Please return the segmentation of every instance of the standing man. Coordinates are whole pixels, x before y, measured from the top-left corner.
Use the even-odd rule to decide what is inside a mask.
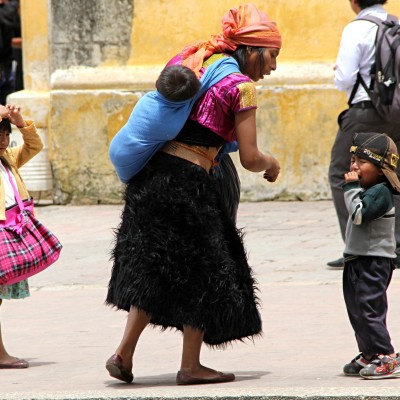
[[[355,132],[383,132],[389,135],[400,149],[400,124],[395,124],[383,121],[374,108],[368,94],[360,83],[352,97],[352,92],[357,80],[358,72],[368,87],[371,81],[371,68],[375,59],[375,40],[378,28],[375,23],[362,19],[369,15],[386,20],[387,14],[383,6],[388,0],[350,0],[350,5],[357,17],[344,28],[335,67],[335,86],[340,90],[346,92],[347,97],[350,101],[349,108],[341,113],[338,118],[339,128],[332,150],[329,171],[329,179],[333,199],[339,222],[342,237],[344,242],[348,214],[345,204],[342,186],[344,182],[344,176],[350,165],[351,155],[349,151]],[[395,234],[396,242],[396,256],[395,265],[400,267],[400,196],[394,196],[396,212]],[[327,262],[328,266],[334,269],[342,269],[345,265],[342,257],[337,260]]]

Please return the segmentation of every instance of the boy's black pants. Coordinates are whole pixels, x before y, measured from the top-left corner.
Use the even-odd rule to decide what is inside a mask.
[[[357,258],[346,262],[343,273],[343,292],[349,318],[352,326],[354,330],[359,349],[366,357],[378,354],[390,354],[394,352],[389,333],[386,324],[386,320],[388,305],[386,292],[391,280],[393,269],[392,259],[383,257],[365,256],[361,256]]]

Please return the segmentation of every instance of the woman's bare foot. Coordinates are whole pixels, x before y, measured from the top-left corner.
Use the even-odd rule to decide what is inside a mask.
[[[0,357],[0,364],[11,364],[19,360],[19,358],[8,355],[10,354],[6,354]]]
[[[235,375],[230,373],[224,373],[199,365],[198,368],[186,368],[188,369],[181,368],[177,375],[176,380],[177,384],[180,385],[205,384],[212,383],[218,383],[229,382],[235,380]]]
[[[123,367],[127,370],[131,371],[133,368],[133,353],[129,352],[129,353],[124,352],[119,349],[117,349],[115,354],[116,354],[121,358]]]
[[[29,364],[27,361],[16,357],[11,356],[7,354],[5,354],[0,357],[0,369],[6,369],[8,368],[13,369],[24,368],[28,368]]]
[[[200,365],[196,368],[181,368],[180,371],[193,377],[198,378],[204,379],[209,379],[214,377],[221,373],[213,369],[206,367],[202,365]]]

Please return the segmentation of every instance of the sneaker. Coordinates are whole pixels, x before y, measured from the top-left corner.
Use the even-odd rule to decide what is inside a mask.
[[[361,353],[355,357],[351,362],[345,365],[343,369],[344,374],[348,376],[359,376],[361,370],[367,367],[375,358],[375,355],[372,359],[368,360],[364,357],[363,353]]]
[[[380,355],[367,366],[361,369],[359,373],[362,378],[367,379],[377,379],[396,378],[400,377],[400,358],[398,358],[399,354],[398,353],[396,358],[391,357],[387,355]]]
[[[328,262],[327,261],[327,265],[330,269],[334,269],[339,270],[344,269],[344,259],[343,257],[339,258],[339,259]]]

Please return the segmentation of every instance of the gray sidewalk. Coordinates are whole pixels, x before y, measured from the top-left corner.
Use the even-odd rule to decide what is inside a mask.
[[[245,229],[245,239],[250,261],[259,282],[264,328],[264,336],[252,342],[234,344],[225,350],[203,349],[202,364],[224,371],[234,372],[238,378],[235,382],[217,385],[175,386],[175,376],[180,364],[181,333],[146,329],[139,343],[134,361],[134,384],[128,385],[111,379],[104,367],[105,361],[114,351],[121,338],[127,313],[110,309],[104,303],[111,266],[109,259],[113,238],[112,229],[118,225],[122,206],[49,206],[36,208],[39,219],[58,235],[64,246],[60,260],[47,270],[31,279],[31,297],[25,300],[5,301],[0,310],[0,315],[6,346],[12,354],[26,358],[32,366],[26,370],[0,370],[0,399],[228,399],[311,399],[328,398],[399,399],[400,379],[370,381],[342,376],[342,366],[357,354],[357,346],[346,314],[341,291],[341,271],[327,270],[326,261],[337,258],[343,250],[332,203],[328,201],[315,202],[280,202],[242,203],[239,209],[238,226]],[[389,325],[395,347],[400,350],[400,309],[399,272],[395,271],[389,294]]]

